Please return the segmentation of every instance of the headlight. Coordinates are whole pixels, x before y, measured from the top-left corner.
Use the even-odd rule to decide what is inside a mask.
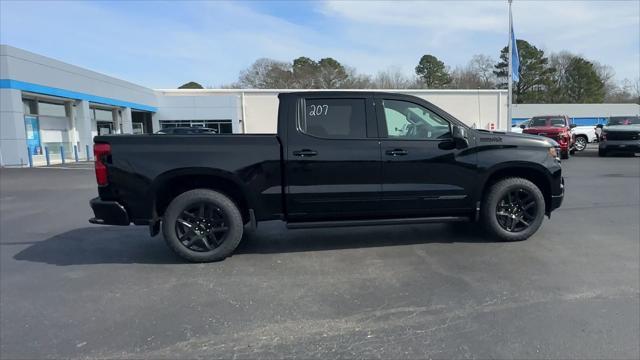
[[[557,152],[555,147],[550,147],[549,149],[548,147],[548,152],[550,157],[555,158],[557,158],[558,157]]]

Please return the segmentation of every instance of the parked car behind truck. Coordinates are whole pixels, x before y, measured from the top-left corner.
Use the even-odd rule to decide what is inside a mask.
[[[574,147],[576,151],[582,151],[587,148],[588,143],[593,143],[598,141],[598,137],[596,134],[596,129],[592,126],[576,126],[571,129],[572,134],[575,139],[575,143]],[[527,119],[529,120],[524,121],[519,124],[512,125],[511,132],[518,133],[523,133],[523,130],[530,127],[531,119]]]
[[[640,117],[636,116],[614,116],[609,118],[606,126],[602,127],[601,140],[599,143],[599,156],[603,157],[613,153],[635,153],[640,152]]]
[[[554,140],[559,144],[560,150],[560,159],[568,159],[570,154],[575,153],[575,136],[570,130],[576,127],[571,122],[569,117],[565,115],[547,115],[532,117],[526,129],[522,129],[524,134],[530,134],[542,136],[550,138]]]
[[[99,197],[90,201],[95,216],[91,223],[119,225],[149,225],[152,236],[162,230],[167,245],[186,260],[199,262],[221,260],[232,253],[241,240],[245,228],[255,228],[260,221],[284,220],[289,228],[298,228],[467,221],[483,223],[492,239],[510,241],[527,239],[540,227],[544,217],[561,205],[564,192],[563,178],[553,141],[541,137],[471,129],[445,111],[422,99],[406,95],[377,92],[335,92],[287,93],[279,95],[278,130],[276,135],[137,135],[99,136],[95,138],[96,175]]]

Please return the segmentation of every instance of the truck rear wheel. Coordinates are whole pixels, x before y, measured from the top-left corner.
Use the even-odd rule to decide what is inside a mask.
[[[490,188],[482,207],[482,216],[484,225],[490,233],[502,241],[518,241],[527,239],[539,229],[545,213],[545,203],[543,194],[537,186],[530,181],[522,178],[508,178],[497,182]]]
[[[226,196],[216,191],[205,189],[196,189],[180,194],[170,203],[165,212],[162,224],[163,235],[168,246],[181,257],[192,262],[209,262],[223,260],[233,252],[241,241],[244,227],[241,213],[233,201]]]

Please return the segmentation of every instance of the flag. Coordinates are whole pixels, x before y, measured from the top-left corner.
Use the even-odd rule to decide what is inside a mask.
[[[511,26],[510,31],[511,35],[511,39],[510,39],[512,47],[511,61],[512,65],[512,80],[518,83],[520,76],[520,61],[518,52],[517,43],[513,29],[511,10],[510,8],[510,20]]]

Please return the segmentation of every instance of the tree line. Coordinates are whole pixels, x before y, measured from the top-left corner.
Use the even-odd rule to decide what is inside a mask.
[[[290,63],[267,58],[260,58],[241,72],[237,82],[222,86],[226,88],[288,89],[503,89],[508,87],[508,47],[503,47],[497,62],[488,55],[474,55],[466,65],[452,69],[434,55],[426,54],[420,58],[415,68],[415,74],[408,76],[397,68],[390,68],[372,75],[362,74],[330,57],[315,60],[307,57],[298,57]],[[633,81],[625,80],[620,84],[616,83],[614,68],[566,51],[548,54],[525,40],[517,39],[520,61],[520,81],[513,84],[514,103],[591,103],[614,102],[640,103],[640,78]],[[179,88],[203,88],[199,83],[189,82]]]

